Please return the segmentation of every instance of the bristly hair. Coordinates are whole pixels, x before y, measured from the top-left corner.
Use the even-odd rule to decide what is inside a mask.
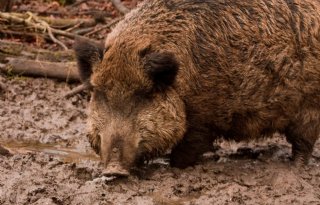
[[[87,81],[90,77],[93,71],[93,65],[101,61],[103,57],[104,48],[103,44],[96,44],[96,43],[81,39],[76,39],[74,46],[75,53],[78,66],[79,76],[80,74],[80,80],[83,82]]]
[[[154,83],[156,89],[162,90],[165,89],[173,84],[177,75],[179,67],[179,65],[173,53],[168,52],[164,52],[158,53],[159,52],[154,52],[146,55],[145,70]]]

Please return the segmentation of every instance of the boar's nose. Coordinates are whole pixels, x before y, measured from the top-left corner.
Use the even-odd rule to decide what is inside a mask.
[[[112,162],[110,163],[109,163],[103,172],[103,175],[108,176],[125,177],[129,176],[129,171],[122,167],[120,163],[116,162]]]
[[[112,155],[111,153],[112,158],[107,165],[104,171],[103,170],[103,175],[107,176],[111,176],[124,177],[129,176],[129,171],[123,167],[119,161],[119,158],[120,152],[119,148],[113,148],[112,151]]]

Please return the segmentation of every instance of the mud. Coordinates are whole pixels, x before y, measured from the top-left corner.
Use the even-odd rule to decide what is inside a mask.
[[[290,146],[282,137],[277,135],[272,139],[259,142],[249,143],[218,142],[214,148],[215,152],[206,153],[198,165],[182,170],[170,168],[166,157],[154,160],[127,179],[115,179],[101,176],[102,168],[98,157],[92,151],[86,138],[86,105],[89,98],[87,94],[78,95],[68,100],[62,98],[63,94],[75,86],[48,79],[37,79],[14,76],[2,76],[0,78],[2,86],[0,90],[0,144],[12,154],[0,154],[0,204],[105,204],[255,204],[320,204],[320,141],[316,146],[309,166],[302,170],[295,170],[290,165]]]

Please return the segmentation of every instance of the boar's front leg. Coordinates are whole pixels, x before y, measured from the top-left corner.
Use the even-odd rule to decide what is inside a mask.
[[[198,128],[189,128],[189,129],[181,142],[174,147],[171,152],[170,159],[170,165],[174,167],[183,168],[194,165],[199,158],[203,153],[208,151],[212,149],[213,148],[213,144],[212,135],[208,135],[209,131],[205,129],[202,130]]]
[[[309,110],[307,111],[303,110],[296,116],[296,120],[290,124],[290,125],[286,130],[286,137],[288,142],[292,144],[292,157],[294,161],[294,166],[300,167],[307,164],[312,154],[313,148],[315,143],[319,136],[320,132],[320,112],[317,110]]]

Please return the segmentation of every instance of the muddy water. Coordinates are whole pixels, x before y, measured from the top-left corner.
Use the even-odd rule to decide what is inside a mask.
[[[127,179],[117,179],[111,180],[101,175],[103,169],[97,157],[92,151],[85,137],[87,95],[83,94],[66,100],[60,97],[74,86],[47,79],[35,79],[0,76],[0,81],[6,85],[4,91],[0,91],[0,143],[14,154],[10,156],[0,156],[0,204],[10,205],[15,204],[142,204],[257,204],[320,204],[320,142],[317,143],[309,166],[302,170],[292,169],[290,165],[290,145],[280,136],[260,142],[245,144],[240,144],[225,142],[219,142],[215,153],[207,153],[198,165],[182,170],[170,168],[166,158],[156,160]]]
[[[99,161],[100,159],[98,156],[92,153],[80,152],[75,148],[71,148],[71,147],[66,148],[56,143],[57,144],[45,144],[34,141],[26,141],[22,142],[12,141],[1,141],[0,139],[0,144],[5,148],[12,154],[20,154],[37,153],[41,153],[51,155],[55,157],[64,162],[73,163],[71,162],[78,163],[87,160]]]

